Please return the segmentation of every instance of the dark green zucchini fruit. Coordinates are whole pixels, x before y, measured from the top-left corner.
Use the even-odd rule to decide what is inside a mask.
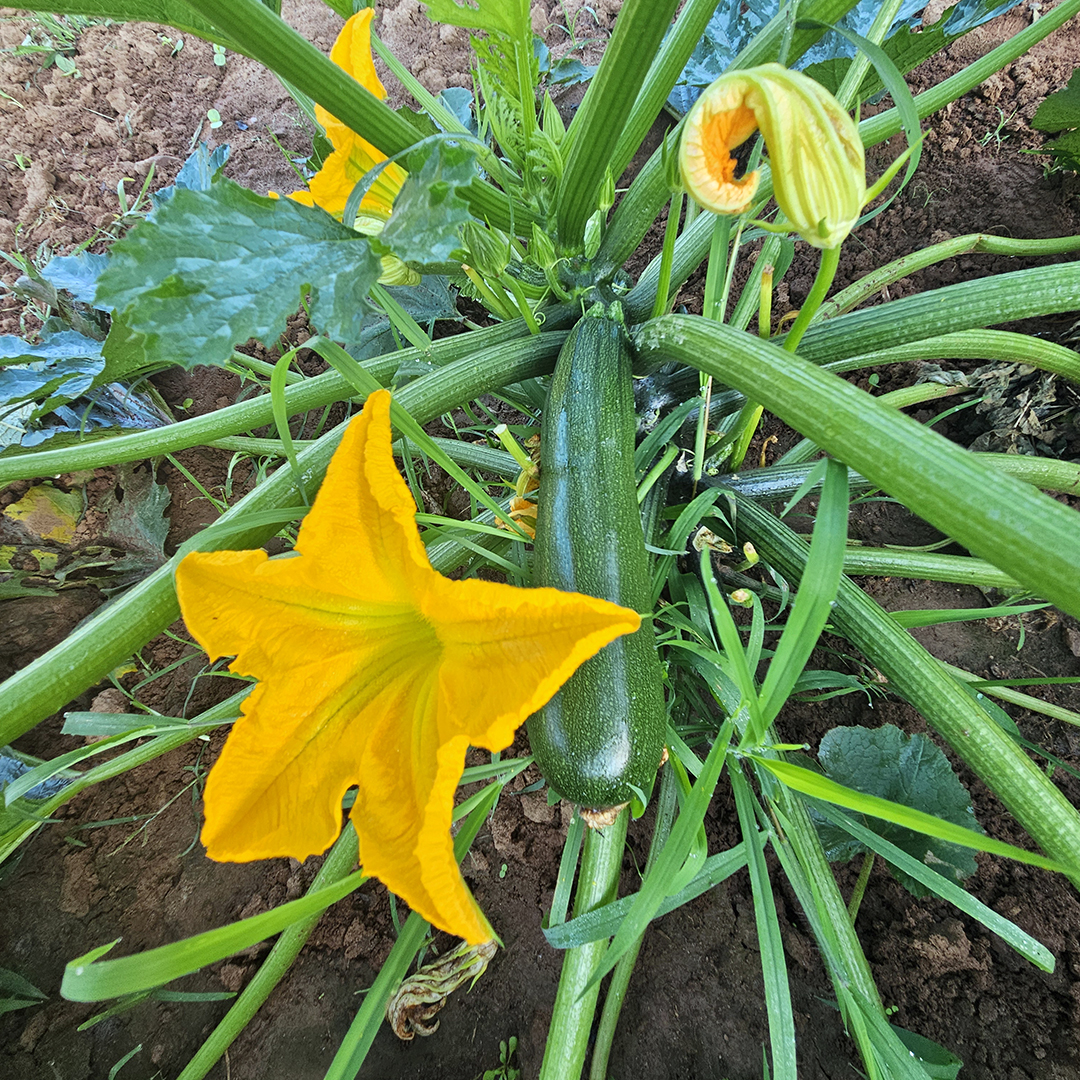
[[[585,593],[645,613],[650,605],[650,573],[636,493],[634,462],[635,415],[629,344],[622,323],[599,310],[578,322],[559,355],[543,414],[540,453],[541,467],[533,576],[534,584]],[[634,633],[617,639],[583,664],[551,701],[528,721],[529,740],[539,767],[552,789],[563,797],[588,809],[605,809],[648,798],[663,750],[667,722],[661,671],[650,620]]]

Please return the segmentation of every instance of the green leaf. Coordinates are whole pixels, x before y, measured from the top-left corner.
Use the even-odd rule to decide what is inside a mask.
[[[593,941],[611,937],[615,934],[636,900],[636,896],[626,896],[602,907],[585,913],[568,921],[554,923],[543,931],[549,945],[557,949],[569,949]],[[695,877],[682,889],[662,901],[653,918],[658,918],[683,905],[712,888],[746,865],[746,842],[741,842],[732,848],[705,859]],[[768,839],[762,832],[756,838],[760,846]]]
[[[1080,171],[1080,131],[1073,130],[1067,132],[1059,137],[1046,143],[1044,148],[1051,151],[1063,167],[1076,171]]]
[[[1056,132],[1064,129],[1080,127],[1080,68],[1076,68],[1073,72],[1065,89],[1056,92],[1050,95],[1040,104],[1031,123],[1031,127],[1048,132]]]
[[[475,153],[470,146],[449,143],[440,139],[433,150],[413,152],[408,159],[409,176],[395,200],[392,215],[378,240],[403,261],[421,267],[449,262],[452,252],[462,244],[459,237],[460,227],[473,218],[458,191],[468,187],[476,176]]]
[[[820,804],[812,810],[816,820],[826,819],[833,826],[850,834],[893,865],[901,868],[921,882],[932,892],[979,922],[1040,969],[1052,973],[1055,967],[1055,960],[1048,948],[1000,914],[985,905],[965,890],[898,848],[876,832],[857,823],[852,817],[830,806]]]
[[[129,381],[162,368],[168,362],[158,346],[158,339],[156,333],[146,334],[133,330],[128,321],[129,313],[113,312],[108,334],[102,346],[102,354],[105,359],[105,367],[100,381]]]
[[[193,151],[181,168],[174,183],[151,194],[150,198],[154,207],[159,207],[171,198],[177,189],[186,189],[198,191],[209,190],[214,180],[220,173],[228,159],[230,150],[229,146],[225,144],[210,150],[205,140]]]
[[[944,753],[924,735],[907,736],[893,724],[874,729],[858,726],[832,729],[822,739],[818,756],[829,778],[852,789],[908,806],[961,826],[983,832],[975,820],[970,796],[956,776]],[[977,868],[973,855],[958,846],[873,818],[864,824],[920,862],[933,866],[941,875],[958,882],[971,875]],[[818,816],[814,817],[829,861],[848,860],[865,850],[865,846]],[[895,866],[892,871],[907,889],[919,897],[928,895],[929,889]]]
[[[891,1024],[891,1028],[931,1080],[956,1080],[963,1063],[961,1059],[939,1044],[925,1037]]]
[[[806,569],[800,582],[796,599],[768,669],[761,693],[762,719],[767,725],[774,720],[791,693],[809,658],[828,620],[839,586],[847,537],[848,491],[847,467],[832,459],[827,459],[825,476]],[[754,733],[759,741],[766,734],[763,728]]]
[[[427,9],[426,13],[432,21],[472,29],[480,29],[510,37],[520,36],[521,27],[529,24],[529,0],[476,0],[475,6],[453,0],[423,0]]]
[[[0,1014],[35,1005],[47,999],[47,995],[41,991],[26,979],[16,972],[6,968],[0,968]]]
[[[97,963],[96,959],[115,944],[99,947],[73,960],[66,966],[61,988],[61,995],[72,1001],[98,1001],[151,989],[197,970],[201,967],[253,945],[279,932],[294,923],[320,912],[359,887],[368,878],[361,869],[340,881],[262,914],[135,955]]]
[[[419,325],[428,327],[429,331],[435,321],[445,320],[462,321],[462,316],[456,309],[454,296],[449,292],[449,278],[437,275],[425,275],[417,286],[384,286],[384,291],[398,303]],[[359,361],[391,353],[401,346],[395,338],[390,319],[384,314],[376,313],[367,320],[359,339],[350,345],[349,354]],[[401,364],[394,381],[396,386],[400,386],[411,377],[429,372],[430,366],[420,361],[410,366]]]
[[[1061,863],[1007,843],[997,840],[915,809],[840,784],[811,770],[787,762],[762,758],[755,755],[752,759],[793,790],[875,818],[879,818],[967,848],[1013,859],[1022,863],[1057,872],[1067,872],[1067,867]]]
[[[54,256],[41,271],[41,277],[47,281],[57,290],[65,290],[77,301],[88,304],[92,303],[96,280],[109,261],[107,255],[81,251],[69,256]]]
[[[779,1080],[797,1080],[795,1025],[783,944],[772,885],[763,851],[753,842],[758,828],[755,801],[741,767],[729,771],[740,826],[747,851],[755,918],[764,986],[773,1064],[773,1075]]]
[[[697,782],[683,804],[678,818],[659,856],[645,876],[642,886],[603,958],[589,980],[591,986],[600,981],[641,936],[668,896],[668,885],[686,861],[714,792],[724,765],[729,741],[735,724],[729,718],[721,728],[702,768],[698,762],[699,774]]]
[[[358,339],[368,306],[364,298],[381,271],[367,239],[320,210],[288,200],[262,197],[220,176],[206,192],[178,189],[171,199],[112,248],[112,262],[98,280],[96,304],[117,309],[132,332],[145,334],[146,357],[159,363],[220,364],[231,355],[234,345],[255,337],[271,343],[285,330],[287,318],[296,311],[305,293],[310,293],[311,321],[336,340]]]
[[[102,356],[102,343],[73,330],[64,330],[45,336],[38,345],[31,345],[17,336],[0,336],[0,411],[7,412],[7,407],[31,400],[40,403],[33,415],[37,417],[66,402],[81,396],[90,388],[105,366]]]
[[[1050,605],[1044,604],[1030,604],[1026,605],[1000,605],[988,608],[962,609],[915,609],[890,612],[889,616],[899,625],[907,629],[936,625],[949,622],[978,621],[991,618],[1022,614],[1027,612],[1044,609]]]
[[[163,515],[171,500],[169,489],[156,481],[152,469],[137,469],[129,463],[119,467],[115,486],[101,501],[98,508],[106,513],[107,519],[101,534],[103,540],[129,554],[133,558],[122,569],[136,569],[135,562],[148,573],[167,561],[164,547],[170,525],[169,519]]]

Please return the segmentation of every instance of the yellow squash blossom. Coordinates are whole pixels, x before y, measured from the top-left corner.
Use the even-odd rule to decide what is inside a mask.
[[[211,859],[236,862],[275,856],[305,857],[325,851],[340,832],[342,796],[358,785],[352,816],[363,866],[430,921],[476,945],[493,935],[455,863],[450,828],[454,795],[469,744],[497,751],[510,746],[517,726],[547,702],[578,666],[612,640],[639,627],[639,614],[602,600],[548,588],[525,589],[479,580],[451,581],[432,569],[414,521],[416,507],[391,455],[390,393],[377,390],[345,434],[314,504],[301,527],[294,557],[269,559],[263,550],[188,554],[177,570],[177,591],[188,630],[211,656],[236,655],[230,669],[259,679],[207,780],[202,838]]]
[[[329,113],[323,106],[316,104],[315,113],[334,149],[320,170],[309,182],[309,190],[293,193],[290,197],[309,206],[316,205],[341,219],[349,195],[364,175],[386,159],[386,155]],[[386,92],[376,72],[371,53],[371,27],[374,11],[369,8],[354,15],[345,23],[330,53],[330,59],[380,100],[385,100]],[[377,221],[389,219],[394,199],[408,175],[399,165],[393,163],[384,168],[361,202],[361,215],[369,215]]]
[[[836,248],[850,232],[867,198],[864,151],[854,120],[824,88],[805,75],[772,63],[723,75],[706,89],[687,115],[680,150],[680,167],[685,187],[700,205],[718,214],[740,214],[748,208],[758,187],[757,171],[735,178],[736,162],[730,152],[760,128],[768,151],[776,201],[796,232],[816,248]]]
[[[328,112],[323,106],[315,104],[315,113],[334,149],[318,172],[309,182],[309,190],[292,193],[289,198],[308,206],[318,206],[341,220],[349,197],[356,184],[372,169],[387,159],[386,155]],[[386,99],[386,92],[376,72],[371,53],[371,27],[374,11],[368,8],[352,16],[344,25],[331,51],[330,58],[380,100]],[[378,235],[391,215],[394,200],[408,175],[400,165],[392,163],[382,169],[362,200],[353,227],[367,235]],[[421,277],[393,255],[382,256],[381,284],[412,285],[419,283]]]

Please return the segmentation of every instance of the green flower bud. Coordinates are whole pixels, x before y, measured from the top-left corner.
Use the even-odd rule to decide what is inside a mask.
[[[496,279],[504,272],[510,261],[511,255],[509,238],[497,229],[482,226],[470,220],[463,227],[463,240],[469,251],[469,263],[488,279]]]
[[[546,271],[552,269],[557,263],[557,254],[553,243],[549,236],[534,222],[532,226],[532,236],[529,248],[529,254],[538,266]]]

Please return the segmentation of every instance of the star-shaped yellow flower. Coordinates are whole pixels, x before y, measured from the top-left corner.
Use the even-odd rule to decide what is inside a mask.
[[[309,191],[294,192],[290,197],[306,205],[317,205],[341,220],[348,197],[355,186],[367,172],[386,159],[386,155],[329,113],[323,106],[316,104],[315,113],[334,149],[319,171],[309,182]],[[382,101],[386,98],[386,92],[376,72],[371,53],[371,27],[374,11],[368,8],[351,17],[345,24],[330,53],[330,59]],[[408,175],[396,162],[382,170],[360,204],[361,217],[375,218],[374,232],[389,218],[394,200]]]
[[[340,831],[342,796],[353,785],[359,786],[352,814],[363,866],[431,922],[475,944],[490,938],[491,930],[460,876],[449,835],[453,802],[468,744],[499,751],[511,744],[517,726],[549,700],[579,665],[617,637],[638,629],[639,615],[607,601],[548,588],[525,589],[479,580],[450,581],[431,568],[413,518],[417,509],[391,457],[390,393],[377,390],[347,430],[313,506],[303,523],[293,557],[269,559],[263,550],[188,554],[177,570],[177,589],[187,627],[212,658],[236,654],[231,669],[259,679],[207,780],[202,838],[211,859],[235,861],[286,855],[300,859],[326,850]]]

